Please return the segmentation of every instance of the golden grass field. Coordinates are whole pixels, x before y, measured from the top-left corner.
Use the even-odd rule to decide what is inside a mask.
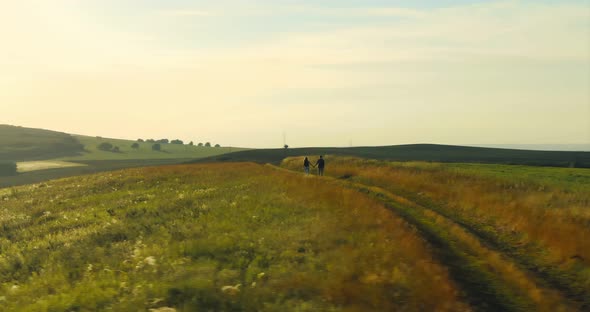
[[[561,303],[570,301],[578,309],[590,309],[590,227],[590,172],[584,169],[528,167],[524,166],[425,163],[415,162],[397,163],[346,157],[328,157],[327,174],[349,184],[377,187],[405,205],[414,205],[416,211],[420,209],[432,218],[451,223],[459,230],[448,238],[475,246],[486,247],[473,255],[509,286],[513,286],[515,294],[531,301],[549,307],[552,301],[558,305],[551,309],[558,309]],[[283,167],[299,171],[303,158],[292,158],[283,161]]]

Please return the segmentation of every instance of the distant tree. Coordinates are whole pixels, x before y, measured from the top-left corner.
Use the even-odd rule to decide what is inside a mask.
[[[154,143],[157,142],[153,139],[147,139],[146,142],[149,143]]]
[[[160,151],[161,149],[161,145],[158,143],[152,145],[152,150],[156,151]]]
[[[216,144],[215,146],[216,148],[220,148],[221,147],[220,144]]]
[[[131,148],[135,149],[139,149],[140,145],[137,143],[133,143],[131,146]]]
[[[144,142],[144,140],[140,138],[141,139],[137,139],[137,142]]]
[[[211,143],[210,142],[206,142],[208,143],[205,143],[205,147],[211,147]]]
[[[289,145],[285,144],[284,147],[286,149],[290,148],[289,147]]]
[[[188,145],[190,146],[194,146],[194,142],[192,141],[190,141]]]
[[[0,162],[0,176],[9,176],[16,175],[17,173],[17,166],[15,162]]]
[[[205,145],[202,143],[198,143],[198,147],[202,147]]]
[[[115,146],[112,151],[116,153],[119,153],[120,152],[120,148],[117,146]]]
[[[167,144],[169,143],[169,140],[167,139],[159,139],[161,140],[157,140],[156,143]]]
[[[104,151],[112,151],[113,147],[112,143],[104,142],[98,145],[98,149]]]
[[[171,144],[177,144],[181,145],[185,143],[181,140],[177,139],[175,140],[170,141]]]

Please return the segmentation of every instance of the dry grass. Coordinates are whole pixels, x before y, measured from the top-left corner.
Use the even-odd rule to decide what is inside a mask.
[[[450,165],[431,163],[396,163],[340,157],[330,157],[326,173],[334,177],[346,178],[351,181],[378,186],[395,193],[401,193],[415,200],[433,203],[436,210],[484,235],[483,240],[491,239],[502,249],[522,260],[526,265],[549,271],[540,273],[560,287],[564,287],[581,301],[587,301],[583,295],[590,293],[590,199],[590,185],[574,185],[564,178],[563,170],[568,170],[568,176],[587,176],[585,169],[535,168],[549,178],[537,180],[526,177],[532,169],[521,166],[515,167],[505,166],[479,165],[482,173],[493,170],[506,172],[501,176],[479,173],[476,165]],[[302,159],[293,158],[285,161],[283,166],[297,170]],[[497,257],[490,255],[489,260]]]

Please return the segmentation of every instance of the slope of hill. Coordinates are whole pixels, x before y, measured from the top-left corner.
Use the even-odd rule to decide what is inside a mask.
[[[52,131],[19,127],[14,126],[0,125],[0,188],[39,182],[64,177],[128,168],[172,164],[184,162],[205,157],[209,157],[233,151],[240,151],[245,149],[230,147],[201,147],[182,144],[161,144],[161,150],[152,150],[153,143],[138,142],[127,140],[75,135]],[[118,147],[116,151],[111,150],[107,151],[97,148],[102,143],[109,143],[113,147]],[[17,165],[19,169],[17,173],[14,169]]]
[[[240,148],[220,147],[206,147],[192,146],[185,144],[161,144],[161,150],[152,150],[153,143],[139,142],[128,140],[108,138],[73,135],[84,147],[84,152],[74,157],[61,157],[62,160],[73,161],[103,160],[162,159],[196,158],[209,157],[234,151],[240,151],[245,149]],[[120,150],[117,152],[100,150],[98,147],[101,143],[108,143]],[[137,148],[131,148],[137,142]]]
[[[445,162],[478,163],[512,164],[542,166],[569,167],[590,168],[590,152],[531,151],[527,150],[504,149],[425,144],[371,147],[331,148],[310,148],[280,149],[265,149],[242,151],[194,161],[203,162],[228,161],[232,162],[251,161],[261,163],[268,163],[279,164],[283,158],[293,156],[314,156],[328,154],[332,155],[353,156],[373,159],[399,161],[424,161]]]
[[[0,311],[198,311],[469,311],[469,306],[461,291],[415,230],[375,200],[326,180],[310,179],[293,173],[255,164],[206,164],[137,169],[66,179],[0,191],[0,199],[5,209],[0,210],[0,247]]]
[[[70,156],[71,157],[79,155],[83,150],[83,145],[75,138],[68,134],[54,131],[38,129],[19,127],[7,125],[0,125],[0,160],[20,161],[45,159]]]
[[[0,190],[0,199],[5,209],[0,210],[0,298],[2,311],[337,311],[587,311],[590,306],[588,267],[588,186],[573,182],[589,180],[590,173],[583,169],[425,163],[400,163],[344,157],[329,157],[328,177],[305,176],[288,169],[300,170],[301,157],[286,159],[281,168],[251,163],[194,164],[135,169],[57,180],[45,183]]]

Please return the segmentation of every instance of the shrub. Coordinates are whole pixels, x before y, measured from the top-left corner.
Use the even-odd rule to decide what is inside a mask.
[[[139,147],[140,147],[138,143],[134,143],[130,146],[134,149],[139,149]]]
[[[137,142],[144,142],[144,140],[142,139],[137,139]]]
[[[15,162],[0,162],[0,176],[7,176],[16,175],[17,173],[17,166]]]
[[[164,144],[168,144],[169,142],[169,140],[167,139],[159,139],[161,140],[157,140],[156,143]]]
[[[115,146],[112,151],[116,153],[119,153],[120,152],[120,148],[117,146]]]
[[[177,139],[175,140],[173,140],[169,143],[174,144],[176,144],[181,145],[185,143],[181,140]]]
[[[161,144],[157,143],[153,145],[152,146],[152,150],[156,151],[160,151],[161,149]]]
[[[205,147],[211,147],[211,143],[210,142],[206,142],[208,143],[205,143]]]
[[[194,146],[194,145],[193,141],[190,141],[189,146]]]
[[[203,147],[205,145],[202,143],[198,143],[199,148],[200,147]]]
[[[99,150],[107,151],[111,151],[113,149],[113,145],[112,144],[107,142],[104,142],[98,145],[98,147]]]
[[[216,148],[220,148],[221,147],[220,144],[216,144],[215,146]]]

